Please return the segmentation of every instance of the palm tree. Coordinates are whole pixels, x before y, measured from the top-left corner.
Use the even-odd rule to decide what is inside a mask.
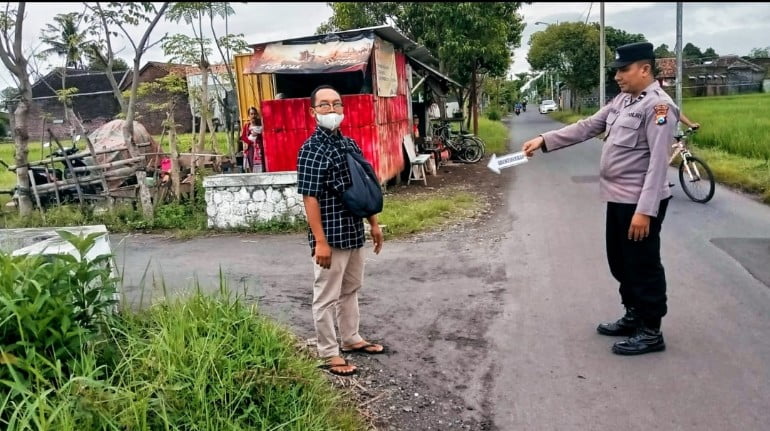
[[[65,67],[83,69],[84,67],[83,59],[85,55],[86,43],[88,36],[88,29],[81,31],[79,27],[81,20],[81,14],[74,12],[63,14],[58,14],[54,17],[55,25],[49,23],[43,31],[42,41],[51,47],[41,52],[46,55],[55,54],[65,58]]]
[[[42,33],[41,41],[51,47],[45,50],[40,53],[45,56],[53,54],[65,58],[65,63],[64,67],[61,71],[61,91],[65,90],[66,80],[66,72],[67,68],[79,69],[85,69],[83,60],[86,54],[88,33],[88,29],[81,31],[79,26],[82,21],[82,15],[76,12],[69,12],[71,13],[57,14],[54,18],[55,24],[48,23]],[[66,96],[64,101],[65,109],[64,114],[66,119],[69,120],[68,109],[69,105],[69,101]]]

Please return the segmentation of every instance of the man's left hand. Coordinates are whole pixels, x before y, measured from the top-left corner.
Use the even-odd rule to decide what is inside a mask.
[[[371,234],[374,245],[374,250],[375,254],[379,254],[381,250],[383,243],[383,234],[379,225],[375,224],[371,226]]]
[[[644,214],[636,213],[633,216],[629,229],[628,234],[628,239],[635,241],[640,241],[644,239],[649,236],[650,220],[650,216]]]

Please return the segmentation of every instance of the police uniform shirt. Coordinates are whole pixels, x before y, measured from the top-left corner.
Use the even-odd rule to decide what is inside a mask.
[[[667,173],[671,147],[680,111],[671,98],[663,91],[658,82],[654,81],[634,100],[630,94],[621,93],[597,113],[590,117],[558,130],[547,132],[541,135],[544,139],[543,151],[547,152],[567,147],[594,137],[606,131],[600,165],[600,192],[602,199],[608,202],[637,204],[636,212],[653,217],[658,215],[660,201],[671,196]]]

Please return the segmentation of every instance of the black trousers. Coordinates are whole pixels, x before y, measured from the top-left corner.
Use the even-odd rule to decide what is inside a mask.
[[[608,202],[606,220],[606,252],[611,273],[620,284],[619,291],[622,302],[625,307],[634,309],[648,327],[659,328],[661,319],[667,312],[666,279],[660,255],[660,232],[670,198],[661,201],[658,216],[650,218],[650,231],[648,237],[640,241],[628,240],[628,233],[637,205]]]

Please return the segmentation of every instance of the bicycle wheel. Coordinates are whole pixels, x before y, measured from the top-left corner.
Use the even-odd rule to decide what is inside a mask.
[[[484,154],[484,149],[479,143],[474,140],[470,138],[464,138],[461,143],[462,151],[458,155],[462,162],[469,163],[476,163],[481,160]]]
[[[682,159],[679,168],[679,177],[680,183],[686,195],[695,202],[702,203],[706,203],[713,197],[715,190],[715,181],[712,172],[706,163],[694,156],[687,156]]]

